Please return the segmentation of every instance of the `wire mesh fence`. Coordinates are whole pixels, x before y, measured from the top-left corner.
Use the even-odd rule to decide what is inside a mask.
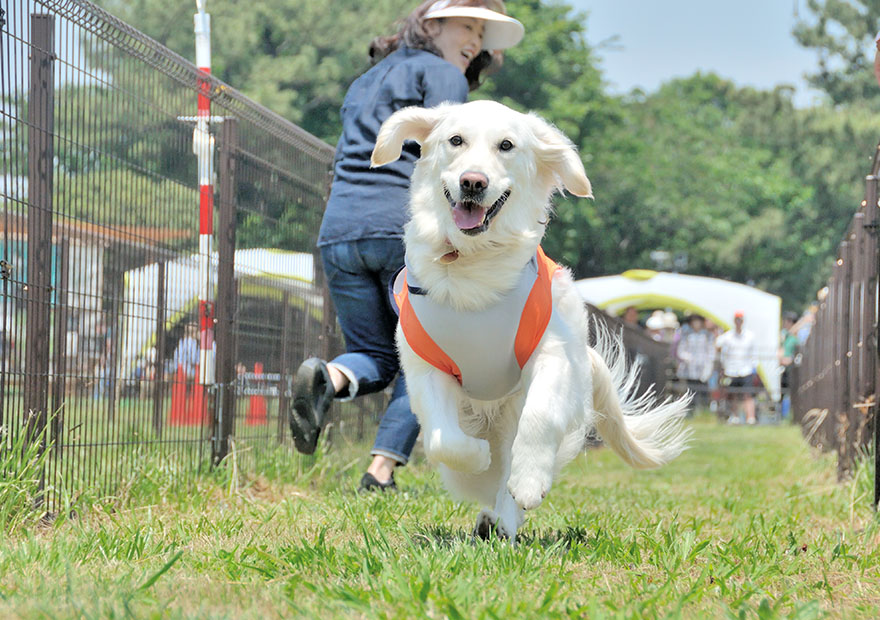
[[[307,355],[332,355],[341,345],[314,251],[333,155],[331,147],[247,98],[94,5],[83,1],[12,0],[3,3],[0,30],[0,153],[3,208],[0,237],[0,420],[5,450],[22,433],[37,433],[48,424],[52,453],[44,476],[48,504],[88,489],[111,493],[147,458],[158,458],[192,472],[225,457],[232,445],[253,449],[287,442],[286,415],[291,371]],[[208,136],[215,146],[211,158],[216,199],[212,226],[216,231],[216,248],[200,247],[200,187],[194,141],[198,95],[211,100]],[[210,373],[204,369],[206,347],[217,363]],[[204,304],[198,292],[206,288],[213,297]],[[376,412],[381,406],[373,400],[362,407]]]
[[[877,427],[878,349],[878,249],[878,173],[880,169],[880,144],[870,173],[866,180],[865,199],[855,214],[838,248],[838,256],[824,297],[819,304],[814,324],[792,378],[792,410],[794,419],[802,425],[806,437],[813,445],[837,452],[839,477],[848,476],[858,457],[867,454],[873,436],[875,465],[874,507],[880,502],[880,439]]]
[[[331,358],[342,346],[314,246],[329,184],[333,149],[89,2],[78,0],[3,0],[0,21],[0,194],[3,200],[0,250],[0,450],[9,450],[24,435],[48,448],[41,501],[50,510],[84,492],[114,493],[147,463],[161,462],[164,472],[196,472],[222,460],[233,450],[240,465],[269,448],[289,445],[286,412],[291,396],[291,376],[302,359],[314,355]],[[383,410],[382,394],[335,408],[334,432],[360,437]],[[668,374],[668,351],[630,329],[624,334],[632,354],[643,361],[645,384],[663,385]],[[196,151],[210,156],[208,191]],[[208,99],[211,113],[199,125],[198,98]],[[207,190],[213,203],[208,222],[199,214]],[[212,229],[210,245],[199,234]]]

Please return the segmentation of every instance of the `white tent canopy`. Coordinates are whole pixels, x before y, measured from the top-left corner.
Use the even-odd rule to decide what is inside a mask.
[[[122,337],[118,367],[119,377],[130,377],[136,356],[144,353],[155,342],[158,274],[158,265],[154,263],[125,273]],[[320,307],[322,303],[321,293],[314,288],[314,270],[313,255],[306,253],[281,251],[273,249],[256,248],[236,250],[234,257],[234,279],[255,278],[276,289],[287,291],[294,295],[307,299],[312,306]],[[172,326],[197,307],[199,291],[199,260],[197,254],[166,262],[165,297],[166,325]],[[216,287],[218,256],[216,252],[212,255],[212,286]]]
[[[731,329],[735,310],[742,310],[745,315],[745,327],[755,334],[759,373],[773,400],[780,398],[780,368],[777,358],[780,330],[781,301],[779,297],[746,285],[719,279],[647,270],[631,270],[619,275],[584,279],[576,281],[576,287],[584,300],[616,316],[629,306],[644,309],[666,308],[674,310],[696,312],[713,321],[725,330]]]

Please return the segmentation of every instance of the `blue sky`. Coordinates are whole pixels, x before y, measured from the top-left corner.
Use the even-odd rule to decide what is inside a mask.
[[[587,40],[595,46],[615,35],[620,36],[615,46],[599,50],[605,78],[615,92],[626,92],[637,86],[650,92],[669,78],[687,76],[699,70],[712,71],[741,85],[769,88],[781,83],[793,84],[798,90],[794,100],[800,105],[807,105],[817,94],[807,88],[803,75],[817,65],[816,54],[799,47],[790,33],[796,21],[795,6],[800,5],[801,16],[806,15],[806,0],[596,0],[567,0],[577,10],[588,13]]]

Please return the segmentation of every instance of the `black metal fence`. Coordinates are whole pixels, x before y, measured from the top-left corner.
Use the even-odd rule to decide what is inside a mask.
[[[0,30],[0,195],[3,201],[0,250],[0,451],[10,449],[22,435],[49,439],[43,498],[49,507],[83,492],[113,493],[146,462],[160,463],[166,473],[197,471],[220,461],[234,449],[238,463],[277,445],[289,445],[285,413],[289,401],[291,372],[307,356],[332,357],[342,346],[314,248],[328,186],[333,149],[92,4],[82,0],[3,0]],[[194,146],[198,96],[211,99],[209,134],[214,143],[214,248],[206,253],[199,241],[200,184]],[[334,431],[362,437],[366,420],[382,413],[382,394],[338,410]],[[644,381],[662,386],[666,377],[666,349],[627,331],[628,346],[645,361]],[[213,327],[210,348],[215,364],[213,376],[199,367],[207,340],[198,330],[206,309]],[[215,296],[206,304],[198,298],[203,287]]]
[[[794,419],[802,425],[806,437],[813,444],[824,449],[837,451],[840,478],[848,475],[860,453],[864,453],[874,437],[875,483],[874,507],[880,502],[880,438],[877,427],[878,353],[878,273],[880,256],[877,237],[880,220],[878,200],[878,174],[880,170],[880,144],[870,173],[866,180],[865,199],[854,216],[840,245],[833,273],[828,283],[827,293],[820,302],[813,327],[792,378],[792,409]]]
[[[334,150],[89,2],[74,0],[4,0],[0,40],[0,192],[3,202],[0,247],[0,449],[8,449],[22,432],[38,432],[50,422],[51,453],[44,478],[50,503],[88,488],[111,493],[146,458],[159,458],[181,470],[195,470],[225,457],[234,443],[240,454],[287,440],[285,415],[291,370],[307,355],[329,356],[341,345],[314,251]],[[193,145],[198,94],[211,99],[210,137],[214,140],[215,246],[208,254],[199,245],[199,179]],[[206,278],[213,294],[215,377],[199,373],[199,291]]]

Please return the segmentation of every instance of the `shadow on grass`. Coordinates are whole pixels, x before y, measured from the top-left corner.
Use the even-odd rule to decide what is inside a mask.
[[[561,530],[539,530],[523,531],[518,534],[517,539],[518,544],[529,546],[538,546],[546,549],[551,548],[561,548],[568,551],[573,545],[589,546],[590,542],[595,540],[595,533],[591,533],[584,527],[567,527]]]
[[[431,547],[435,546],[440,548],[445,549],[481,540],[473,536],[472,531],[461,528],[453,528],[443,525],[420,525],[412,535],[413,542],[419,547]]]
[[[595,535],[590,533],[585,527],[568,527],[564,529],[550,530],[532,530],[519,532],[516,539],[517,545],[540,548],[569,550],[574,545],[587,546],[595,539]],[[482,544],[486,541],[474,535],[472,530],[466,530],[462,528],[454,528],[444,525],[421,525],[412,536],[415,543],[423,547],[434,546],[445,549],[464,544]],[[493,532],[488,541],[498,540]]]

